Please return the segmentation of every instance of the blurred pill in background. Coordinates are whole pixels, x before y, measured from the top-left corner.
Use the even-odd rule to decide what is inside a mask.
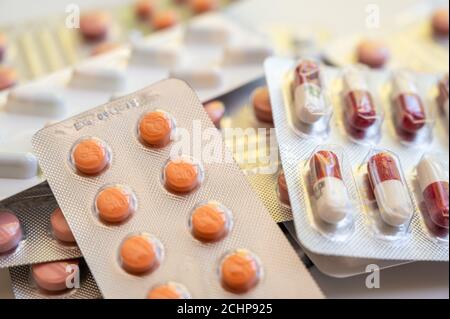
[[[117,43],[111,42],[102,42],[94,47],[91,52],[91,55],[94,56],[105,54],[110,52],[120,47],[121,45]]]
[[[167,9],[163,11],[155,12],[151,19],[150,19],[152,27],[156,30],[160,30],[165,29],[171,27],[175,25],[179,22],[179,17],[176,11]]]
[[[358,62],[366,65],[372,68],[383,68],[388,61],[390,57],[390,53],[389,49],[385,44],[380,41],[373,39],[363,39],[359,44],[357,48],[357,58]]]
[[[194,13],[200,14],[203,13],[217,9],[219,4],[217,0],[189,0],[189,5],[191,9]]]
[[[269,123],[273,122],[271,102],[270,101],[269,91],[267,87],[259,87],[253,91],[251,98],[251,103],[253,107],[255,115],[258,120],[262,122]]]
[[[77,260],[69,260],[67,261],[61,261],[44,263],[32,265],[31,268],[32,277],[39,288],[49,292],[62,292],[69,289],[67,285],[67,280],[75,274],[73,273],[78,271],[79,261]]]
[[[2,62],[5,57],[6,53],[7,45],[7,39],[5,35],[1,33],[0,34],[0,62]]]
[[[278,193],[280,201],[284,204],[290,206],[290,200],[285,175],[283,171],[281,171],[278,177]]]
[[[12,213],[5,210],[1,211],[0,209],[0,254],[2,254],[14,250],[19,244],[22,239],[23,235],[22,228],[20,222],[16,216]]]
[[[220,123],[225,113],[225,106],[223,102],[216,100],[217,101],[212,101],[205,104],[204,107],[205,110],[209,116],[214,125],[218,128],[220,128]]]
[[[151,17],[155,10],[155,1],[153,0],[138,0],[135,5],[135,14],[138,19],[143,20],[143,21],[148,19]]]
[[[13,86],[17,83],[18,77],[16,70],[10,67],[4,66],[0,66],[0,91],[7,89]]]
[[[66,243],[70,244],[74,244],[76,242],[73,234],[60,208],[58,208],[51,214],[50,219],[50,221],[52,229],[52,232],[55,238],[60,241]]]
[[[96,11],[83,14],[80,18],[80,31],[82,35],[86,41],[99,41],[103,40],[107,37],[111,27],[111,16],[106,12],[100,11]]]
[[[431,21],[433,32],[436,37],[448,37],[449,33],[449,9],[447,8],[440,8],[435,11],[432,17],[432,21]]]

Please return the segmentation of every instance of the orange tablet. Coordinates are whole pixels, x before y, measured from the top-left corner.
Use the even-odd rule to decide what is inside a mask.
[[[225,257],[221,264],[220,274],[223,287],[231,292],[239,294],[247,292],[256,286],[260,279],[260,267],[254,256],[249,252],[245,250],[238,250]]]
[[[138,275],[150,272],[157,268],[160,262],[160,250],[159,245],[153,238],[146,234],[140,234],[131,236],[124,240],[120,248],[120,260],[123,269],[129,273]]]
[[[103,171],[107,166],[109,162],[109,158],[107,150],[103,144],[103,143],[98,140],[91,138],[85,139],[77,143],[74,147],[72,153],[72,158],[73,164],[78,171],[84,174],[89,175],[95,175]]]
[[[166,188],[170,191],[177,193],[188,193],[192,191],[198,187],[201,182],[202,169],[201,169],[200,165],[195,163],[191,160],[186,158],[182,158],[178,159],[170,160],[166,165],[164,169],[164,181]]]
[[[18,77],[17,72],[12,68],[5,66],[1,66],[0,64],[0,91],[7,89],[13,86],[17,83]]]
[[[190,220],[191,232],[194,237],[200,241],[205,242],[213,242],[221,240],[228,234],[230,226],[230,218],[229,213],[226,208],[217,203],[210,203],[199,206],[192,213]]]
[[[174,283],[168,283],[156,287],[150,291],[146,299],[188,299],[189,295],[185,289],[185,288],[178,284]]]
[[[273,122],[271,102],[270,101],[269,91],[267,87],[260,87],[255,89],[252,94],[251,101],[254,111],[256,118],[260,121],[269,123]]]
[[[99,215],[100,219],[108,223],[119,223],[124,221],[132,214],[134,210],[133,206],[132,195],[126,190],[122,187],[118,186],[112,186],[103,189],[99,193],[96,198],[95,203],[97,212]]]
[[[205,13],[205,12],[217,9],[218,5],[218,1],[216,0],[190,0],[189,3],[190,6],[192,11],[196,13]]]
[[[145,20],[150,18],[154,12],[155,6],[154,0],[138,0],[135,5],[135,13],[138,18],[142,20]]]
[[[179,18],[176,12],[172,10],[166,10],[164,11],[156,12],[153,16],[151,20],[152,25],[154,29],[159,30],[171,27],[178,23]]]
[[[170,143],[173,129],[174,129],[173,121],[167,113],[160,111],[154,111],[144,115],[140,120],[138,130],[139,136],[143,143],[153,147],[165,147]]]

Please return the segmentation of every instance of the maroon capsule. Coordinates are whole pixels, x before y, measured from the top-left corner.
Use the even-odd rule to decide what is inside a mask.
[[[433,222],[440,227],[448,229],[449,227],[449,182],[439,181],[429,185],[429,186],[424,189],[423,194],[424,201],[427,208],[428,213]]]
[[[295,79],[294,83],[295,87],[299,86],[305,83],[310,83],[315,84],[321,87],[320,74],[320,69],[319,65],[315,62],[310,60],[304,60],[299,63],[295,70]]]
[[[357,129],[362,130],[366,130],[372,126],[376,121],[376,116],[377,114],[373,100],[370,92],[358,90],[356,91],[352,91],[347,94],[346,98],[347,112],[345,113],[348,124]]]
[[[396,123],[397,127],[407,133],[415,134],[426,125],[426,118],[425,109],[421,99],[417,94],[411,93],[401,93],[396,99],[396,106],[397,108],[395,113]]]
[[[333,177],[342,180],[342,175],[338,157],[335,153],[331,151],[322,150],[315,153],[310,163],[311,167],[310,168],[314,175],[315,181],[319,180],[326,177]]]

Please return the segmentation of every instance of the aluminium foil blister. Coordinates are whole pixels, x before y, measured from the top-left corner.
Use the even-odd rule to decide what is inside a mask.
[[[11,252],[0,254],[0,268],[5,268],[30,264],[70,259],[81,257],[81,253],[76,244],[63,243],[54,236],[51,229],[50,216],[58,206],[51,190],[47,183],[43,183],[39,185],[0,202],[0,211],[8,211],[15,215],[19,220],[21,224],[23,232],[23,236],[18,246]]]
[[[131,95],[96,108],[40,131],[33,138],[34,148],[54,193],[73,231],[85,258],[105,298],[144,298],[155,284],[171,281],[178,282],[186,287],[193,298],[235,298],[240,296],[248,298],[321,298],[322,294],[269,214],[255,194],[224,144],[221,136],[213,126],[194,92],[184,82],[177,80],[165,80]],[[194,119],[200,122],[203,129],[217,133],[210,146],[219,148],[220,163],[203,163],[204,179],[199,188],[189,195],[179,196],[168,192],[161,184],[161,171],[170,154],[168,148],[156,150],[143,147],[136,138],[135,128],[142,114],[157,108],[169,112],[177,120],[177,128],[183,128],[192,136]],[[121,269],[117,253],[123,239],[130,234],[146,232],[158,238],[164,248],[164,258],[159,267],[151,275],[133,276]],[[258,257],[263,275],[257,287],[243,295],[238,295],[225,291],[221,285],[218,270],[220,260],[229,252],[241,248],[248,249]],[[188,227],[188,214],[197,204],[212,200],[219,201],[232,212],[234,225],[227,238],[215,244],[204,245],[193,239]],[[100,187],[112,183],[123,183],[132,187],[138,202],[138,209],[131,219],[121,226],[107,227],[93,216],[92,203]],[[111,149],[113,161],[106,172],[94,178],[85,178],[75,174],[68,163],[68,155],[74,143],[84,136],[94,136],[106,142]],[[202,146],[207,145],[207,141],[202,140]],[[230,159],[223,164],[222,159]]]
[[[263,60],[232,63],[224,63],[224,48],[228,43],[235,48],[243,44],[261,46],[270,50],[264,37],[251,31],[223,15],[214,13],[199,16],[186,25],[155,33],[147,38],[137,38],[132,40],[133,44],[124,46],[110,53],[90,59],[77,66],[60,71],[40,79],[9,90],[0,92],[0,156],[4,153],[28,156],[35,161],[31,146],[31,136],[45,126],[88,110],[94,105],[99,105],[119,96],[123,96],[155,82],[169,77],[171,67],[156,64],[154,60],[135,61],[132,54],[133,46],[140,46],[172,49],[180,55],[178,67],[200,67],[206,69],[217,70],[220,80],[215,86],[195,88],[201,100],[206,101],[231,91],[262,76],[263,72],[261,65]],[[203,43],[185,44],[185,30],[191,25],[212,26],[213,29],[218,26],[229,30],[230,41],[209,46]],[[0,177],[0,199],[6,198],[36,185],[45,180],[38,169],[31,167],[30,172],[21,178]],[[51,100],[56,106],[51,109],[46,105],[27,105],[18,112],[15,102],[9,100],[9,94],[18,89],[27,92],[43,92],[51,95]],[[85,79],[74,81],[74,70],[99,70],[105,73],[104,76],[111,77],[112,81],[102,80],[89,84]]]
[[[273,57],[266,61],[266,75],[270,91],[275,123],[283,167],[286,175],[298,238],[306,249],[321,255],[342,256],[373,259],[412,260],[448,261],[448,241],[443,242],[436,239],[423,224],[423,220],[411,188],[415,167],[426,150],[440,150],[448,156],[448,129],[440,117],[436,114],[434,123],[429,123],[433,134],[420,145],[409,145],[399,142],[391,117],[391,75],[387,71],[371,74],[377,79],[374,94],[376,100],[381,101],[385,116],[381,129],[381,140],[377,143],[355,143],[348,138],[341,117],[340,93],[343,87],[340,81],[340,69],[321,67],[321,74],[326,78],[325,86],[331,97],[333,112],[329,124],[328,134],[319,138],[310,138],[297,134],[289,122],[290,84],[286,79],[291,75],[296,65],[296,61]],[[344,151],[349,174],[354,176],[346,181],[351,197],[357,199],[356,213],[354,215],[354,229],[344,238],[328,237],[313,227],[311,220],[312,213],[306,197],[305,184],[302,176],[307,173],[304,166],[309,160],[314,150],[325,145],[336,145]],[[362,172],[366,166],[364,161],[374,148],[390,150],[399,157],[408,185],[408,189],[414,209],[413,217],[401,240],[390,240],[388,236],[376,236],[372,228],[373,222],[365,204],[367,199],[361,186]],[[439,80],[438,76],[419,75],[417,83],[427,108],[436,109],[436,85]]]
[[[101,293],[92,275],[84,261],[81,261],[79,269],[79,286],[80,287],[57,293],[49,293],[39,288],[32,277],[31,270],[31,266],[29,265],[16,266],[9,269],[13,293],[16,299],[102,299]]]

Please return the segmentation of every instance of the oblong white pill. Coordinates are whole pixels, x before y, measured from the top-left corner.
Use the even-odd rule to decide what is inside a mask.
[[[327,104],[323,95],[322,90],[319,86],[311,83],[305,83],[300,85],[295,88],[294,96],[295,110],[297,118],[302,122],[308,124],[313,124],[317,122],[323,118],[327,113]]]
[[[185,42],[188,44],[213,45],[225,45],[229,43],[230,39],[230,34],[229,29],[222,25],[192,23],[187,25],[185,31]]]
[[[262,64],[268,56],[269,57],[273,52],[270,47],[264,45],[246,44],[241,44],[237,45],[227,46],[224,51],[223,63],[229,65],[255,64]]]
[[[0,152],[0,178],[11,179],[28,179],[37,176],[38,172],[38,163],[37,159],[33,154],[29,153],[18,153]]]
[[[221,85],[222,79],[222,74],[220,69],[214,68],[203,69],[193,68],[179,68],[177,69],[173,69],[170,73],[170,77],[182,80],[186,82],[193,87],[199,89],[203,89],[214,88]]]
[[[133,43],[130,59],[130,64],[134,64],[146,66],[157,67],[174,67],[178,62],[180,58],[178,49],[174,47],[162,46],[157,46],[152,44],[142,43]]]
[[[35,116],[54,117],[63,116],[66,112],[66,104],[64,98],[56,92],[45,89],[40,90],[35,88],[22,87],[13,90],[9,93],[7,102],[5,107],[5,111],[15,113],[17,113]]]
[[[411,207],[410,200],[407,190],[403,183],[398,180],[392,179],[381,182],[374,187],[374,194],[378,204],[381,216],[384,222],[392,226],[397,227],[404,225],[413,218],[413,208]]]
[[[81,66],[74,69],[71,80],[70,85],[74,87],[85,89],[94,90],[119,91],[123,90],[126,85],[126,76],[124,71],[119,69],[109,67],[95,66],[90,66]]]
[[[324,221],[331,224],[336,224],[345,219],[348,214],[352,210],[351,201],[346,187],[342,180],[334,177],[325,177],[314,184],[314,194],[321,194],[317,197],[316,204],[317,212],[320,218]]]

